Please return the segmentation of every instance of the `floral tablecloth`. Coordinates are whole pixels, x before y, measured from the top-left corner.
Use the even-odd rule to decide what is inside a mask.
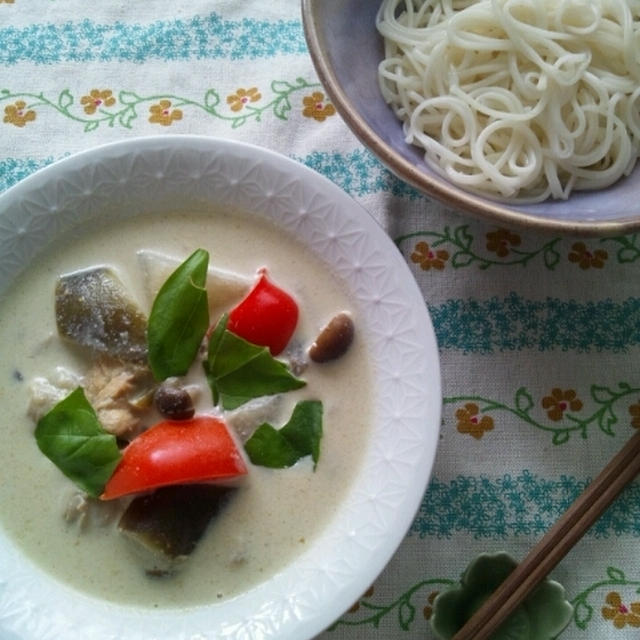
[[[323,640],[353,639],[433,638],[429,625],[433,596],[457,579],[469,560],[479,552],[505,549],[521,559],[640,424],[640,297],[640,237],[636,235],[586,239],[532,234],[522,229],[497,228],[449,210],[395,179],[351,134],[320,86],[305,45],[298,0],[146,0],[142,2],[68,0],[0,0],[0,191],[55,160],[99,144],[136,136],[189,133],[218,136],[259,144],[289,156],[327,176],[359,202],[384,226],[411,268],[431,312],[441,353],[444,405],[441,441],[432,479],[408,536],[387,568],[358,602],[321,636]],[[637,639],[640,634],[640,488],[633,484],[552,574],[565,586],[576,612],[561,639]]]

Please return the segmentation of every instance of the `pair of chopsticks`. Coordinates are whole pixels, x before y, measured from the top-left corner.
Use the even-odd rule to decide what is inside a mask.
[[[451,640],[487,640],[535,587],[544,579],[613,502],[622,490],[640,471],[640,429],[627,442],[605,467],[595,479],[533,548],[525,558],[503,582],[454,636]]]

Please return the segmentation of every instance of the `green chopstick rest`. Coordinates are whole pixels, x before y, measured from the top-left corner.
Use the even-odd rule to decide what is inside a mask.
[[[431,627],[438,638],[442,640],[450,640],[489,596],[517,566],[517,561],[505,551],[494,554],[482,553],[470,563],[462,575],[460,582],[440,593],[433,603],[433,613],[430,619]],[[571,622],[574,607],[566,600],[564,587],[560,583],[546,578],[530,593],[521,605],[516,608],[492,636],[490,640],[552,640]]]

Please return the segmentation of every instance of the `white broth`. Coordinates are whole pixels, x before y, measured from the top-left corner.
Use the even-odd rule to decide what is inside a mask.
[[[366,447],[371,419],[371,373],[364,332],[359,331],[358,312],[345,289],[309,251],[269,223],[226,212],[210,216],[178,214],[146,216],[63,241],[32,265],[19,279],[0,306],[0,344],[3,350],[0,373],[0,411],[3,415],[0,460],[4,480],[0,484],[1,524],[10,536],[41,568],[80,591],[108,600],[148,607],[188,606],[228,598],[270,577],[307,548],[335,513],[342,497],[356,474]],[[107,526],[89,525],[84,529],[63,519],[65,505],[75,486],[38,449],[34,435],[34,421],[27,416],[29,381],[38,376],[50,376],[58,366],[82,374],[86,365],[83,353],[57,337],[54,310],[54,289],[58,275],[97,265],[112,265],[143,308],[148,312],[136,251],[151,250],[184,259],[200,246],[210,252],[210,265],[251,277],[265,265],[272,279],[295,296],[300,308],[300,319],[294,337],[307,347],[331,317],[344,309],[352,312],[357,330],[351,347],[344,357],[327,364],[311,363],[301,375],[308,386],[283,395],[279,427],[286,421],[294,404],[301,399],[321,399],[324,408],[323,435],[316,471],[306,459],[289,469],[273,470],[250,465],[249,480],[234,496],[223,514],[213,519],[204,537],[174,576],[152,577],[146,574],[133,543],[116,530],[117,518]]]

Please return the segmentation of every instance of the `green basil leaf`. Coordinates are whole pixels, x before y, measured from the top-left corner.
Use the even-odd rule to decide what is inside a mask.
[[[95,497],[99,496],[120,460],[121,456],[115,437],[104,430],[98,420],[95,412],[87,400],[82,388],[78,387],[38,421],[35,432],[36,441],[41,451],[68,477],[89,494]]]
[[[209,325],[209,316],[207,294],[205,286],[209,259],[208,252],[199,248],[175,270],[163,285],[155,298],[149,319],[147,333],[149,365],[156,380],[163,380],[169,377],[185,375],[194,360]]]
[[[254,398],[289,391],[303,387],[306,383],[292,375],[284,363],[272,357],[268,348],[255,345],[237,336],[226,329],[228,318],[225,314],[221,319],[211,336],[209,342],[208,358],[204,365],[209,385],[212,391],[214,404],[220,403],[225,410],[234,409]]]
[[[208,382],[212,392],[212,398],[214,406],[219,404],[220,399],[215,379],[209,374],[209,362],[211,358],[211,354],[215,354],[218,352],[220,345],[228,324],[229,317],[227,313],[224,312],[210,336],[208,346],[208,359],[203,364]]]
[[[261,466],[272,468],[283,468],[290,467],[301,458],[311,455],[314,463],[314,470],[319,458],[320,442],[322,435],[322,416],[323,412],[322,403],[318,401],[302,401],[297,403],[287,424],[278,430],[268,423],[262,424],[245,443],[245,449],[252,463]]]
[[[322,435],[322,425],[323,407],[320,401],[310,400],[297,403],[289,421],[279,432],[292,444],[302,457],[311,454],[314,465],[318,463],[320,442]]]
[[[294,465],[300,457],[298,452],[280,432],[271,425],[264,423],[257,428],[249,439],[245,444],[245,449],[252,463],[256,465],[272,468],[285,468]]]

